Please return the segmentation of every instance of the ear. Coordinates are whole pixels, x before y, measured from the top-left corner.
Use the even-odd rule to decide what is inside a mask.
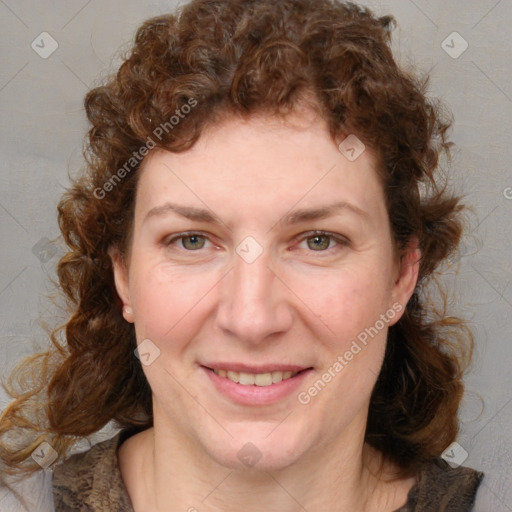
[[[113,271],[116,290],[123,304],[123,316],[127,322],[134,323],[134,318],[130,299],[129,286],[129,279],[128,270],[125,259],[117,248],[113,248],[111,247],[108,252],[112,262]]]
[[[415,236],[409,242],[404,251],[401,253],[395,276],[395,280],[392,286],[392,292],[391,297],[394,302],[393,309],[399,312],[389,324],[393,326],[401,317],[405,311],[406,305],[413,294],[418,280],[421,255],[418,240]]]

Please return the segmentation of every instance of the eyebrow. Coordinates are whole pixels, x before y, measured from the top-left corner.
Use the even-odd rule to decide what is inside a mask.
[[[308,209],[300,209],[290,212],[283,217],[280,222],[285,225],[292,225],[307,221],[323,219],[337,214],[344,210],[348,210],[368,221],[368,215],[365,211],[353,204],[341,201],[329,205]]]
[[[294,210],[284,215],[278,223],[284,225],[293,225],[308,221],[324,219],[337,214],[344,210],[348,210],[368,221],[368,214],[360,208],[350,203],[340,201],[329,205],[314,208]],[[186,218],[193,221],[203,222],[211,224],[226,224],[215,214],[207,209],[199,208],[167,202],[162,205],[152,208],[146,215],[143,222],[145,222],[152,217],[164,215],[170,213],[175,213],[182,217]]]
[[[218,216],[208,210],[194,207],[176,204],[176,203],[167,202],[164,204],[153,208],[145,215],[144,222],[152,217],[164,215],[173,212],[181,216],[190,220],[214,224],[219,224],[223,223]]]

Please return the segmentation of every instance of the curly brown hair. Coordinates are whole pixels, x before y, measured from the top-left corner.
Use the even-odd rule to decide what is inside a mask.
[[[134,327],[123,319],[120,300],[115,290],[110,249],[115,248],[124,254],[129,247],[139,166],[145,154],[156,146],[177,153],[191,148],[206,128],[233,114],[249,117],[256,114],[286,116],[308,100],[326,120],[333,142],[353,133],[377,154],[396,251],[404,251],[411,238],[417,238],[422,255],[417,287],[403,317],[390,329],[384,363],[371,399],[365,440],[408,475],[418,470],[420,465],[439,455],[455,438],[459,429],[457,413],[463,390],[462,378],[471,360],[473,338],[463,321],[444,312],[436,313],[426,294],[427,286],[439,272],[440,264],[456,249],[462,230],[460,199],[447,191],[439,165],[440,155],[450,153],[447,131],[451,123],[438,103],[426,97],[427,81],[398,67],[390,48],[393,17],[378,17],[364,7],[332,0],[193,0],[175,13],[147,20],[138,30],[133,46],[116,74],[87,94],[84,105],[91,126],[83,153],[88,165],[59,202],[59,226],[69,249],[58,264],[58,278],[71,310],[68,322],[52,332],[52,350],[32,357],[13,376],[8,387],[14,399],[0,420],[0,456],[9,472],[38,469],[29,456],[38,444],[46,439],[63,458],[76,440],[94,433],[112,420],[121,428],[141,430],[152,426],[151,391],[138,360],[133,354],[136,346]],[[10,433],[19,428],[25,441],[13,448]]]

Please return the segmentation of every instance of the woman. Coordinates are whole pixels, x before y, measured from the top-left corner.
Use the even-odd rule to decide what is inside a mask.
[[[334,511],[470,511],[483,474],[469,468],[452,468],[439,457],[456,438],[463,373],[470,359],[472,338],[461,321],[427,308],[427,286],[444,260],[456,249],[461,233],[461,204],[440,183],[437,160],[449,145],[439,107],[426,99],[425,85],[396,66],[389,47],[391,17],[380,18],[355,5],[326,0],[192,0],[180,13],[149,20],[139,29],[132,52],[111,80],[86,95],[86,111],[91,124],[86,155],[89,166],[58,205],[60,226],[70,250],[59,263],[59,280],[73,310],[64,330],[65,344],[54,333],[55,350],[30,363],[42,367],[41,386],[18,397],[2,416],[2,434],[23,427],[35,433],[22,451],[14,451],[3,441],[2,459],[11,470],[33,471],[34,452],[44,459],[50,451],[63,460],[76,439],[92,434],[113,420],[122,430],[116,437],[53,465],[54,510],[141,511],[329,510]],[[47,423],[32,419],[37,396]]]

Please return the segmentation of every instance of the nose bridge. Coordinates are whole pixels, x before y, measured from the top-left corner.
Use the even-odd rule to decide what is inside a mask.
[[[290,313],[286,311],[286,306],[283,301],[282,286],[270,267],[270,257],[266,251],[253,260],[244,258],[243,253],[235,254],[233,266],[223,285],[224,289],[218,313],[218,322],[220,327],[238,338],[247,342],[258,343],[273,333],[282,332],[290,326]]]

